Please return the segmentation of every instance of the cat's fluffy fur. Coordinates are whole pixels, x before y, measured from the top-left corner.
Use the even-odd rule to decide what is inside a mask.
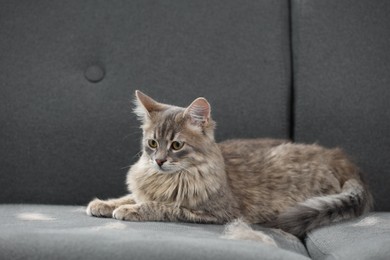
[[[137,90],[135,112],[140,119],[143,132],[142,146],[143,150],[141,158],[129,170],[127,182],[131,194],[122,198],[104,201],[95,199],[88,205],[87,214],[99,217],[112,217],[118,219],[132,221],[186,221],[202,223],[226,223],[240,217],[247,223],[260,223],[267,226],[279,228],[301,237],[309,230],[329,223],[358,216],[368,211],[372,204],[371,196],[366,186],[361,179],[359,170],[340,149],[326,149],[317,145],[296,144],[282,140],[262,139],[230,140],[217,144],[214,139],[215,122],[211,118],[211,107],[205,98],[197,98],[187,109],[160,103]]]

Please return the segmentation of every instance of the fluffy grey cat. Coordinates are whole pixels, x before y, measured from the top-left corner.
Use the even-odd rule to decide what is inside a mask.
[[[143,132],[142,147],[142,156],[129,170],[127,180],[130,195],[118,199],[104,200],[96,199],[90,202],[87,208],[87,214],[98,217],[111,217],[122,220],[135,221],[179,221],[224,224],[239,218],[246,223],[259,223],[269,227],[275,227],[300,237],[314,228],[333,222],[358,216],[370,210],[372,203],[371,195],[361,178],[359,169],[352,163],[340,149],[326,149],[317,145],[296,144],[283,140],[261,139],[231,140],[216,144],[214,137],[215,123],[211,117],[211,107],[205,98],[198,98],[185,108],[160,103],[137,90],[135,112],[140,119]]]

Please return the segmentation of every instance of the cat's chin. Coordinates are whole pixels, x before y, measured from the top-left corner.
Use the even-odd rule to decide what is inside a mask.
[[[180,170],[166,167],[162,166],[164,167],[155,166],[154,169],[158,172],[156,173],[163,174],[174,174],[178,172]]]

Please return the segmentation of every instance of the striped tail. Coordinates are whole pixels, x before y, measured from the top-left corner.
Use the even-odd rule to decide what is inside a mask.
[[[372,198],[367,188],[355,179],[350,179],[344,183],[341,193],[337,194],[311,198],[290,208],[286,211],[280,214],[276,219],[264,225],[269,227],[278,228],[295,235],[300,238],[304,237],[306,233],[315,228],[335,222],[360,216],[370,210],[372,206]]]

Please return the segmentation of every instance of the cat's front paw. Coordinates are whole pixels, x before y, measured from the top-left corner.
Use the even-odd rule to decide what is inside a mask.
[[[112,217],[119,220],[134,221],[141,221],[143,220],[140,213],[139,208],[140,210],[140,205],[138,204],[135,204],[131,205],[123,205],[114,210],[112,214]]]
[[[107,202],[98,199],[94,199],[96,200],[91,201],[87,207],[86,211],[87,215],[91,216],[100,217],[112,217],[112,214],[115,208]]]

